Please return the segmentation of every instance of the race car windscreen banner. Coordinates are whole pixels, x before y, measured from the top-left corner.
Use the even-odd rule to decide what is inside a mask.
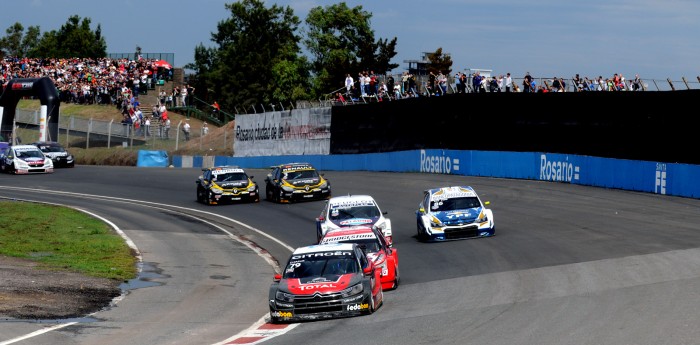
[[[233,145],[234,157],[266,156],[299,155],[315,154],[326,155],[330,153],[330,139],[331,107],[323,108],[295,109],[287,111],[279,111],[256,114],[236,114],[236,124],[234,141]]]

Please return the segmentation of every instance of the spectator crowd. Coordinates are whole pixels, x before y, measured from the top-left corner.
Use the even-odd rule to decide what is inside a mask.
[[[375,99],[379,101],[386,99],[397,99],[426,96],[442,96],[448,93],[520,92],[531,93],[601,91],[644,91],[644,86],[638,74],[632,81],[627,81],[622,74],[615,74],[607,79],[600,76],[593,78],[586,77],[582,78],[577,74],[572,78],[567,79],[563,77],[543,78],[536,79],[531,76],[529,72],[517,82],[510,73],[495,76],[483,75],[479,71],[469,74],[459,72],[449,78],[446,72],[428,72],[426,76],[417,76],[408,72],[404,72],[396,80],[393,75],[388,75],[379,77],[372,71],[363,71],[358,74],[355,80],[351,74],[346,75],[343,88],[334,92],[335,100],[342,103],[353,102],[362,102],[364,98]]]
[[[149,136],[153,125],[159,124],[157,135],[165,139],[169,138],[169,120],[167,108],[189,104],[188,92],[191,96],[195,89],[187,84],[181,88],[175,87],[169,94],[164,90],[159,91],[157,104],[152,105],[151,113],[153,118],[143,115],[144,106],[139,101],[139,95],[147,93],[149,89],[154,89],[157,80],[172,80],[171,69],[156,66],[155,59],[142,59],[132,60],[124,58],[115,59],[107,58],[97,59],[81,58],[59,59],[42,59],[7,57],[0,61],[0,82],[4,87],[13,79],[36,78],[49,77],[56,86],[61,103],[113,105],[121,111],[122,117],[121,123],[134,130],[136,135]]]

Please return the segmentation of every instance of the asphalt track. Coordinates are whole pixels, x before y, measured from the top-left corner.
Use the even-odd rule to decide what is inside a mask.
[[[700,344],[700,200],[546,182],[443,175],[327,171],[335,194],[372,194],[392,221],[395,246],[399,252],[402,284],[397,290],[385,292],[385,304],[371,316],[302,323],[279,336],[265,340],[264,344],[558,344]],[[93,321],[77,323],[12,344],[222,344],[265,316],[268,290],[274,268],[265,258],[267,254],[284,263],[291,248],[312,243],[315,238],[314,218],[321,212],[322,201],[281,205],[270,203],[210,207],[195,203],[195,182],[199,169],[160,169],[121,167],[80,166],[46,175],[18,176],[0,175],[0,196],[67,203],[93,212],[117,224],[141,251],[146,268],[154,271],[148,282],[157,284],[132,290],[112,308],[93,315]],[[415,212],[423,190],[442,185],[472,185],[484,200],[490,200],[497,228],[496,237],[440,243],[416,242]],[[53,325],[27,322],[0,322],[0,343]],[[256,181],[262,183],[266,170],[250,170]],[[103,198],[68,195],[61,192],[85,193]],[[39,193],[16,188],[39,189]]]

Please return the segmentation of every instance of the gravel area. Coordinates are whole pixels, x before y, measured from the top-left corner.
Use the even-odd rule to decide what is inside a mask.
[[[76,318],[98,311],[109,306],[112,300],[121,294],[119,286],[122,282],[108,279],[89,277],[78,273],[54,271],[39,269],[34,261],[10,257],[0,256],[0,320],[25,319],[38,320]]]

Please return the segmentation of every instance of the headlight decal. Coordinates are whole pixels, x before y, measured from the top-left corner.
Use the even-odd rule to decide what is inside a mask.
[[[360,293],[363,291],[363,287],[362,283],[359,283],[340,292],[343,297],[347,297],[355,295]]]
[[[277,300],[287,302],[293,302],[294,300],[294,295],[292,294],[286,293],[282,291],[277,291],[275,296]]]

